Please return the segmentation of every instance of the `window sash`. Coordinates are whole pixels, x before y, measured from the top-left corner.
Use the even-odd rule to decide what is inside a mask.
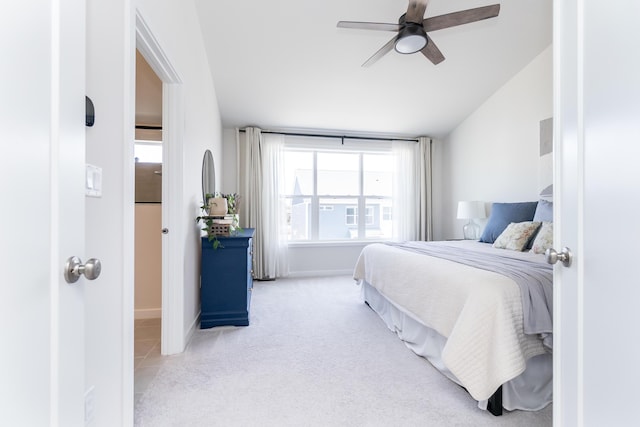
[[[308,239],[298,239],[294,241],[312,241],[343,240],[339,239],[329,239],[321,238],[320,211],[327,213],[327,209],[320,207],[328,205],[321,199],[345,200],[356,201],[357,205],[352,214],[344,213],[343,223],[350,227],[357,227],[357,238],[344,237],[348,241],[355,241],[372,240],[367,235],[368,227],[375,225],[375,208],[366,204],[372,200],[387,200],[389,204],[392,199],[392,195],[364,194],[365,181],[364,156],[372,154],[390,156],[391,152],[385,149],[356,151],[357,150],[343,150],[327,149],[307,146],[303,148],[299,145],[292,145],[285,143],[285,152],[312,152],[312,170],[311,174],[313,194],[286,194],[282,196],[286,199],[302,199],[310,201]],[[318,194],[318,153],[337,154],[348,153],[358,155],[358,167],[357,174],[359,194]],[[384,223],[382,205],[379,206],[379,224]],[[380,235],[376,235],[376,239],[381,239]],[[390,239],[390,235],[381,238]]]

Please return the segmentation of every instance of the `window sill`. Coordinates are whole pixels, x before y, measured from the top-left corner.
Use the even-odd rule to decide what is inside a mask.
[[[291,248],[304,247],[345,247],[362,246],[374,243],[381,243],[390,242],[391,240],[370,239],[372,240],[356,240],[334,241],[312,241],[288,242],[287,246]]]

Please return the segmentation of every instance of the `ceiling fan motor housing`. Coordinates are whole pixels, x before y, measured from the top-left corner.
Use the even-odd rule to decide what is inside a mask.
[[[408,22],[404,24],[404,26],[399,32],[395,44],[395,50],[402,54],[410,54],[415,53],[423,49],[428,44],[428,39],[425,31],[422,25]]]

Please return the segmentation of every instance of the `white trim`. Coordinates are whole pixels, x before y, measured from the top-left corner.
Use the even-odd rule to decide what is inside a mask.
[[[585,166],[585,80],[584,76],[585,64],[585,31],[584,0],[577,0],[577,35],[576,40],[577,74],[576,78],[577,94],[577,181],[577,240],[574,254],[585,254],[583,232],[584,228]],[[584,263],[577,259],[574,267],[577,271],[577,358],[576,362],[577,370],[576,398],[577,410],[577,426],[585,426],[584,387],[584,284]],[[556,240],[557,243],[564,240]],[[568,220],[565,215],[564,220]]]
[[[183,152],[182,129],[178,124],[184,116],[182,86],[178,84],[169,84],[163,83],[163,120],[165,131],[163,147],[163,188],[162,223],[170,232],[163,236],[162,263],[162,321],[161,354],[166,355],[179,353],[184,350],[186,341],[184,334],[184,277],[182,273],[182,264],[175,262],[183,257],[185,243],[182,238],[184,233],[182,224],[180,220],[183,203]]]
[[[385,240],[375,239],[370,240],[343,240],[338,241],[334,240],[318,241],[290,241],[286,244],[289,248],[306,247],[337,247],[364,246],[375,243],[380,243],[393,242],[392,239]]]
[[[554,215],[557,219],[554,224],[554,242],[566,242],[575,227],[577,241],[572,249],[575,254],[584,254],[583,230],[584,226],[583,208],[584,202],[584,62],[584,1],[573,0],[569,2],[554,1],[553,11],[554,21],[553,65],[554,155]],[[584,425],[584,335],[583,304],[584,264],[578,260],[574,260],[575,277],[576,319],[567,319],[568,314],[561,311],[569,305],[562,298],[574,298],[573,292],[567,290],[574,286],[573,280],[562,267],[555,267],[554,278],[554,319],[553,392],[554,400],[553,425]],[[563,189],[571,186],[573,178],[576,186],[577,206],[573,207],[573,200],[565,201]],[[576,169],[573,177],[566,170],[572,170],[574,163]],[[576,152],[572,152],[571,146],[574,142]],[[574,208],[578,218],[568,215],[574,215]],[[575,124],[575,135],[572,128]]]
[[[160,79],[165,83],[172,83],[177,84],[182,82],[180,77],[160,46],[160,45],[142,16],[140,11],[136,9],[136,47]]]
[[[353,269],[343,269],[341,270],[314,270],[294,272],[290,272],[287,277],[292,278],[317,277],[341,276],[346,275],[353,275]]]
[[[128,2],[125,7],[124,27],[127,32],[122,39],[129,43],[129,49],[124,49],[125,55],[123,62],[125,77],[123,84],[123,140],[126,145],[123,151],[123,179],[122,196],[123,200],[122,227],[122,251],[121,255],[122,271],[122,358],[121,362],[122,370],[121,392],[122,404],[122,425],[129,425],[134,413],[134,399],[133,392],[134,384],[133,365],[134,345],[135,263],[135,169],[134,161],[135,93],[136,72],[135,61],[135,36],[134,9],[133,2]]]
[[[561,231],[562,221],[560,216],[562,203],[562,174],[560,168],[562,161],[562,142],[564,115],[561,106],[563,105],[562,98],[564,87],[561,86],[563,69],[565,65],[562,53],[565,49],[563,45],[567,33],[560,30],[566,20],[565,15],[566,4],[559,1],[554,1],[553,8],[553,32],[554,36],[553,57],[553,140],[555,141],[552,153],[553,159],[553,183],[555,189],[553,209],[555,218],[559,219],[554,223],[553,238],[555,242],[561,241]],[[561,425],[565,410],[564,393],[563,388],[571,386],[564,383],[562,370],[563,350],[562,342],[563,338],[563,324],[559,309],[562,304],[561,282],[562,278],[554,272],[553,315],[555,320],[553,324],[553,379],[553,395],[554,399],[553,418],[553,425]]]
[[[149,309],[135,309],[135,320],[144,319],[152,319],[161,318],[162,316],[162,309],[160,308],[151,308]]]
[[[199,311],[195,318],[191,323],[189,327],[185,333],[185,348],[191,340],[191,339],[195,333],[199,326],[200,318],[200,314],[201,312]]]

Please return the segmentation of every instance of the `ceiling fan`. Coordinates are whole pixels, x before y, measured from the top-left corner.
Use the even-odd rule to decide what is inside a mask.
[[[465,10],[428,18],[424,18],[425,11],[429,0],[409,0],[407,12],[400,17],[397,24],[349,21],[339,21],[337,27],[344,28],[376,30],[397,32],[399,33],[366,61],[362,66],[367,68],[393,49],[402,54],[411,54],[419,51],[435,65],[441,63],[445,58],[433,41],[426,33],[429,32],[474,22],[498,16],[501,4],[497,4]]]

